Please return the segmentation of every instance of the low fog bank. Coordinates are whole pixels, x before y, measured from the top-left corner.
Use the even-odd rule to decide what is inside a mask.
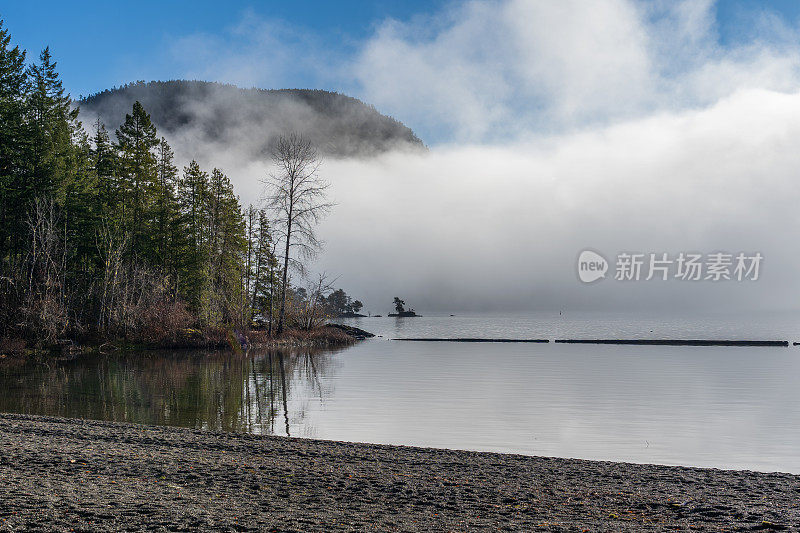
[[[386,313],[395,294],[422,312],[554,310],[734,310],[798,308],[800,252],[797,245],[800,192],[797,173],[800,166],[800,95],[746,90],[703,110],[661,115],[598,130],[504,146],[457,146],[436,148],[428,155],[391,154],[371,160],[326,161],[322,174],[331,181],[336,208],[320,229],[327,246],[316,267],[339,277],[338,284],[363,301],[372,313]],[[761,253],[764,257],[759,281],[658,281],[618,282],[612,276],[617,252]],[[585,247],[600,251],[612,264],[606,279],[587,286],[577,279],[576,259]],[[250,167],[234,173],[244,199],[257,197],[256,168]]]

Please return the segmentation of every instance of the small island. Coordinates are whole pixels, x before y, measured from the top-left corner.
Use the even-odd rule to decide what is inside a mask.
[[[358,300],[353,300],[341,289],[335,289],[326,299],[326,303],[328,307],[337,318],[360,318],[368,316],[359,312],[363,307],[363,303]]]
[[[386,316],[393,317],[420,317],[421,315],[416,314],[413,309],[407,310],[405,308],[405,302],[398,297],[394,297],[394,305],[396,312],[394,313],[390,313]]]

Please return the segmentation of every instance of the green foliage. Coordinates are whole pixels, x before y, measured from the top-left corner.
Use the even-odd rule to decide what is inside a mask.
[[[100,209],[108,214],[120,199],[120,194],[117,188],[119,184],[117,179],[115,179],[118,162],[117,152],[112,144],[107,129],[98,118],[94,125],[94,135],[90,141],[94,148],[90,148],[89,157],[91,168],[97,181],[97,199]]]
[[[174,279],[177,273],[180,253],[185,247],[185,240],[177,198],[178,188],[178,170],[174,163],[174,154],[166,140],[162,136],[157,149],[157,179],[154,197],[154,224],[155,238],[153,244],[155,248],[154,255],[156,264],[160,265],[161,269],[172,277],[174,290]]]
[[[171,147],[158,132],[145,108],[137,100],[116,132],[116,142],[112,142],[105,125],[98,119],[89,136],[78,121],[78,109],[73,109],[48,48],[43,49],[36,64],[25,66],[26,53],[12,44],[10,35],[0,20],[0,333],[13,329],[52,341],[63,335],[76,336],[110,332],[145,340],[144,327],[164,338],[189,325],[246,327],[255,314],[272,316],[277,285],[278,267],[269,222],[264,212],[251,210],[249,226],[229,179],[219,168],[205,173],[194,160],[179,174]]]
[[[210,275],[207,258],[210,254],[206,233],[207,217],[204,209],[208,191],[208,174],[202,171],[194,159],[184,170],[178,185],[177,200],[180,217],[186,236],[186,242],[178,263],[178,290],[187,300],[191,306],[203,316],[207,316],[208,312],[205,305],[210,289]]]
[[[246,298],[243,292],[242,280],[244,273],[242,259],[247,246],[245,234],[245,226],[240,205],[229,179],[220,170],[214,168],[210,178],[207,211],[209,215],[208,227],[210,251],[209,262],[210,274],[216,306],[211,309],[213,320],[228,323],[237,323],[242,317],[240,311]]]
[[[11,44],[11,36],[0,19],[0,276],[14,268],[22,256],[24,243],[23,230],[25,214],[29,207],[28,200],[29,193],[26,184],[29,175],[25,153],[27,144],[25,113],[27,98],[27,77],[25,71],[25,51]],[[0,322],[6,322],[10,317],[0,315]],[[3,283],[3,290],[8,291],[8,282]],[[5,294],[2,303],[12,295]],[[4,308],[9,308],[7,302]]]
[[[251,244],[253,252],[252,271],[252,278],[253,282],[251,307],[254,313],[260,315],[262,320],[269,320],[270,324],[276,310],[276,305],[279,298],[280,281],[279,276],[279,264],[275,252],[275,241],[272,234],[268,219],[264,210],[258,210],[257,215],[257,223],[251,236]]]
[[[325,300],[325,302],[331,314],[335,315],[341,315],[358,314],[363,307],[363,304],[358,300],[353,301],[342,289],[336,289],[329,294]]]
[[[70,109],[70,97],[65,93],[48,48],[45,48],[40,55],[39,62],[28,67],[27,72],[28,95],[26,104],[28,162],[31,175],[30,189],[32,195],[55,193],[56,197],[62,199],[66,188],[70,187],[70,179],[75,177],[74,145],[72,141],[78,127],[77,120],[78,110]]]
[[[142,105],[138,101],[133,104],[132,114],[126,114],[125,121],[116,132],[119,161],[118,172],[120,204],[122,211],[122,220],[127,231],[131,233],[133,254],[149,259],[154,259],[155,244],[151,241],[154,234],[155,202],[158,195],[158,173],[155,149],[159,144],[156,129]]]

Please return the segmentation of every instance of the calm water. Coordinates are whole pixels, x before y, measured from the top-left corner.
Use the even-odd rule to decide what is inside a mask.
[[[529,317],[428,317],[412,319],[368,318],[350,322],[384,336],[341,351],[262,351],[238,356],[228,353],[156,352],[54,363],[0,364],[0,410],[305,437],[599,459],[800,472],[800,347],[779,348],[723,347],[609,346],[549,344],[482,344],[402,342],[388,340],[400,337],[613,337],[751,338],[799,341],[800,323],[793,317],[765,317],[760,320],[701,319],[596,318],[544,315]]]

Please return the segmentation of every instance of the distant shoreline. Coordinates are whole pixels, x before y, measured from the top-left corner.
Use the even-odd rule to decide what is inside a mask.
[[[797,495],[800,490],[800,475],[619,463],[449,450],[299,439],[0,413],[0,480],[0,511],[5,529],[152,529],[173,527],[196,530],[379,530],[446,531],[487,530],[562,531],[566,529],[624,531],[658,531],[702,526],[706,531],[794,528],[800,520]]]

